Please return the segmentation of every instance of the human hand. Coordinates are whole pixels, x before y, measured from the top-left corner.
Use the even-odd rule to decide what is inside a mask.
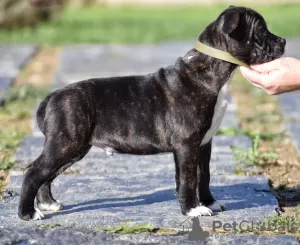
[[[243,67],[240,67],[241,72],[244,77],[252,84],[257,87],[265,90],[265,92],[271,95],[279,94],[300,89],[300,61],[294,58],[288,57],[284,57],[277,59],[270,62],[258,65],[252,65],[251,69]]]

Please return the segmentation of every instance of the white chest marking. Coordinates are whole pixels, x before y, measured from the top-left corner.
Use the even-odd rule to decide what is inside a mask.
[[[223,86],[219,92],[216,104],[214,109],[213,120],[212,118],[212,123],[209,129],[206,133],[201,143],[201,145],[204,145],[209,142],[212,138],[217,132],[220,126],[224,116],[228,103],[227,99],[226,101],[227,91],[228,85],[231,78],[230,76],[230,78]]]

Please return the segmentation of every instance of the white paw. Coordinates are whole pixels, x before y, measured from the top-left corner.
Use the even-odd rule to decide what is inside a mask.
[[[35,212],[33,216],[33,220],[42,220],[40,219],[44,218],[44,216],[42,212],[40,212],[42,211],[37,208],[35,208]]]
[[[221,212],[225,210],[226,210],[226,209],[225,205],[222,204],[216,201],[214,203],[208,206],[208,208],[212,210],[214,212]]]
[[[115,151],[113,148],[109,147],[105,147],[104,149],[107,155],[109,156],[113,156]]]
[[[186,214],[191,217],[206,216],[211,216],[213,215],[213,211],[210,209],[204,206],[199,206],[195,208],[193,208]]]
[[[106,151],[106,154],[109,156],[113,156],[114,154],[114,152]]]
[[[38,208],[43,211],[53,211],[55,212],[63,209],[63,204],[59,201],[57,199],[57,202],[50,204],[44,203],[40,203],[38,204]]]

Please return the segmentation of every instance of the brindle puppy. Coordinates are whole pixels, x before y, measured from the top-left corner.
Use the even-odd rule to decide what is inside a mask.
[[[223,209],[214,199],[209,189],[210,175],[209,168],[212,138],[220,126],[227,104],[225,98],[227,85],[237,65],[216,59],[192,49],[182,58],[178,58],[175,64],[166,68],[160,68],[157,72],[142,76],[135,76],[104,78],[97,78],[75,83],[52,93],[40,104],[37,114],[38,125],[45,136],[44,150],[39,157],[25,169],[18,216],[24,220],[39,219],[43,216],[39,210],[62,210],[62,205],[53,199],[51,192],[51,183],[60,173],[87,154],[92,145],[100,147],[109,152],[128,153],[141,155],[168,152],[174,153],[176,176],[176,191],[183,215],[193,216],[211,215],[213,210]],[[242,7],[229,7],[201,33],[198,40],[212,47],[228,52],[247,64],[257,64],[270,61],[283,55],[285,46],[285,40],[269,32],[263,17],[251,9]],[[39,209],[34,208],[35,196]]]

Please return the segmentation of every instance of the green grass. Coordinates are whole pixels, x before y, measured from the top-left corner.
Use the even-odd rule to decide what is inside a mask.
[[[154,229],[154,225],[150,223],[140,224],[135,224],[131,222],[123,222],[118,225],[113,227],[101,228],[96,228],[93,230],[98,231],[104,231],[121,234],[134,234],[148,232],[153,232],[155,228]]]
[[[14,160],[14,156],[15,150],[18,145],[21,141],[26,133],[26,128],[28,127],[26,121],[32,117],[33,109],[38,103],[40,101],[48,94],[49,90],[44,88],[38,87],[31,85],[26,85],[16,88],[10,88],[7,92],[4,97],[6,102],[4,106],[0,107],[0,170],[6,170],[11,168],[15,166]]]
[[[60,19],[47,23],[43,23],[34,28],[15,29],[11,31],[0,30],[0,42],[5,43],[27,43],[52,44],[85,43],[150,43],[171,40],[179,40],[196,39],[201,31],[221,13],[229,5],[219,5],[211,7],[205,6],[178,8],[172,7],[136,8],[132,7],[114,8],[97,7],[71,8],[66,8],[63,13]],[[280,5],[260,6],[252,7],[261,13],[265,18],[271,31],[282,36],[300,36],[300,24],[299,20],[300,4],[295,5]]]
[[[247,149],[249,150],[245,150],[235,146],[231,146],[233,153],[234,160],[235,160],[238,167],[244,168],[253,165],[263,165],[270,159],[276,159],[280,158],[278,153],[274,151],[260,152],[259,147],[261,139],[259,135],[256,135],[256,136],[253,141],[252,146]]]
[[[173,235],[178,233],[179,231],[175,229],[167,228],[155,228],[153,224],[149,223],[142,223],[138,224],[131,222],[123,222],[116,226],[103,228],[97,227],[92,230],[97,231],[103,231],[115,233],[120,234],[130,234],[149,233],[154,233],[160,235]]]
[[[225,127],[218,130],[217,135],[242,135],[247,136],[253,140],[254,140],[258,135],[260,139],[264,141],[281,140],[285,138],[286,137],[286,133],[284,132],[276,133],[268,132],[252,131],[248,129],[242,129],[234,127]]]
[[[1,140],[0,147],[0,170],[6,170],[15,167],[14,156],[15,149],[20,142],[23,138],[25,134],[23,131],[15,127],[16,128],[9,128],[6,130],[0,130],[0,136]]]
[[[19,120],[29,118],[32,116],[32,108],[40,101],[49,93],[49,89],[35,86],[31,85],[25,85],[15,88],[11,88],[5,93],[4,98],[6,102],[4,106],[0,108],[0,120],[9,120],[7,119],[15,120]],[[0,129],[1,131],[1,126]]]
[[[236,233],[241,234],[249,234],[270,235],[279,235],[283,234],[288,235],[294,235],[299,238],[300,233],[299,231],[300,223],[300,219],[295,217],[281,216],[274,216],[270,217],[265,217],[264,221],[259,222],[255,222],[247,227],[246,226],[241,229],[237,229]]]
[[[242,149],[237,146],[231,146],[231,147],[236,165],[236,170],[237,174],[241,173],[243,169],[253,165],[258,165],[263,166],[270,159],[279,159],[279,154],[273,150],[270,150],[266,152],[260,152],[259,147],[262,141],[282,140],[285,136],[285,133],[279,133],[261,132],[253,131],[231,127],[226,127],[228,128],[223,128],[218,131],[216,135],[243,135],[249,137],[252,141],[252,146],[246,150]]]

